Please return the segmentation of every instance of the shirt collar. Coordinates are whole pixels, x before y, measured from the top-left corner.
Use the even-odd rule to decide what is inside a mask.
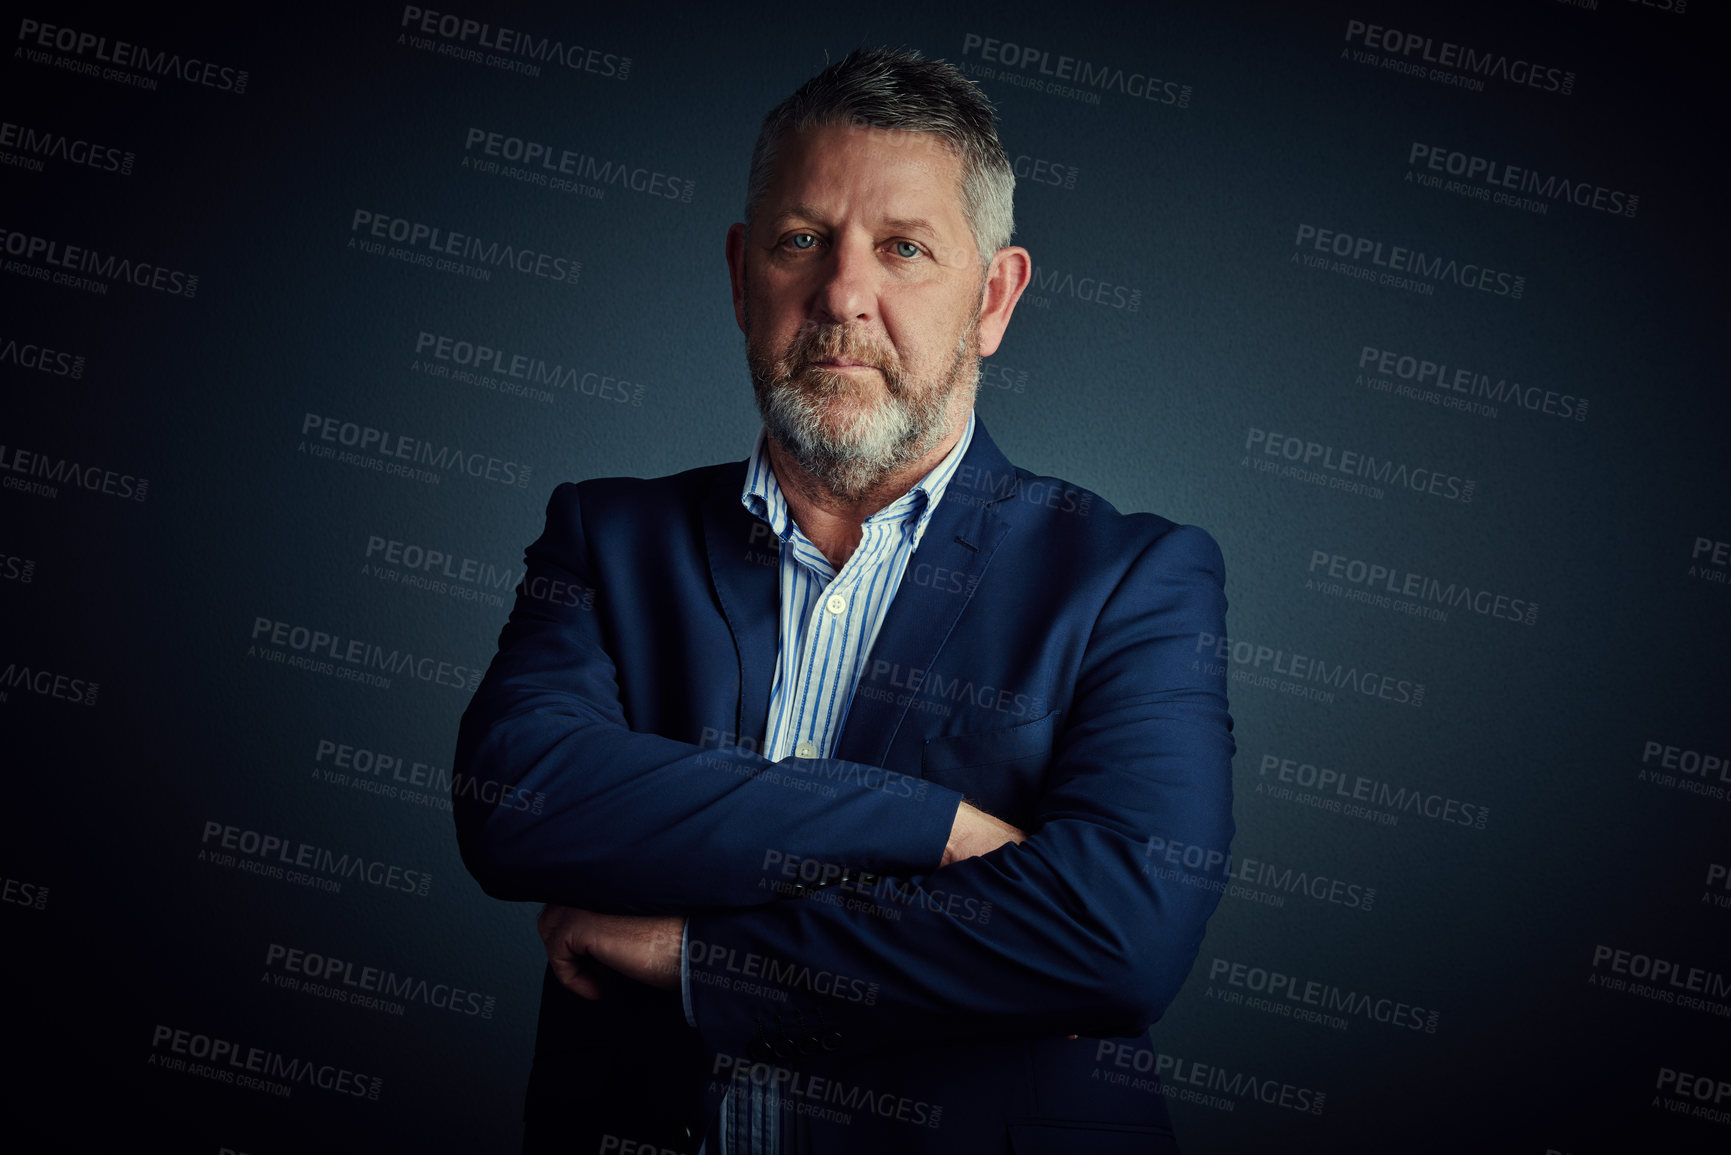
[[[917,548],[931,517],[970,445],[976,423],[971,407],[963,434],[947,455],[902,496],[865,520],[867,526],[912,520],[912,545]],[[767,429],[760,426],[747,468],[740,500],[747,510],[768,523],[781,540],[787,540],[797,528],[790,515],[784,494],[775,476],[768,454]]]

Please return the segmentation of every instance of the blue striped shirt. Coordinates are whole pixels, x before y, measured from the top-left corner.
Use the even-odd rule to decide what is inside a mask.
[[[904,495],[863,521],[861,542],[838,572],[796,525],[770,463],[767,430],[760,428],[740,498],[747,510],[770,526],[780,541],[779,645],[762,754],[770,760],[830,757],[845,720],[862,669],[905,572],[937,506],[971,443],[976,419],[971,409],[964,432],[950,452]],[[753,1086],[737,1068],[734,1083],[722,1102],[722,1155],[774,1155],[781,1150],[782,1111],[773,1079],[764,1087]],[[682,948],[682,987],[687,1020],[694,1026],[688,973]]]

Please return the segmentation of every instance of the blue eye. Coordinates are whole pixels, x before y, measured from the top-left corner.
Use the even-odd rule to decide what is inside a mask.
[[[803,250],[811,247],[816,244],[816,239],[811,233],[798,233],[789,238],[792,243],[794,248]]]
[[[894,242],[896,254],[910,260],[920,255],[922,251],[916,243],[903,240]]]

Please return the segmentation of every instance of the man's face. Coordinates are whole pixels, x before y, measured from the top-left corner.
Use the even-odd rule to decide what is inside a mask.
[[[771,436],[839,497],[858,499],[888,472],[917,460],[943,440],[972,404],[978,374],[982,268],[961,206],[961,162],[936,136],[849,126],[822,128],[784,136],[743,252],[744,290],[738,305],[757,402]]]

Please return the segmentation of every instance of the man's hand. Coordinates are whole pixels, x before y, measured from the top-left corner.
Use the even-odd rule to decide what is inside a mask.
[[[555,977],[565,987],[587,999],[598,999],[602,992],[595,978],[596,967],[605,967],[638,982],[661,989],[677,989],[680,981],[680,956],[685,920],[684,916],[632,916],[599,914],[549,903],[538,918],[537,927]]]
[[[943,856],[941,866],[988,853],[1006,844],[1024,842],[1028,836],[1025,832],[963,801],[959,806]]]
[[[965,802],[960,804],[944,854],[941,866],[989,852],[1005,844],[1024,842],[1028,836],[1025,832]],[[1065,1039],[1072,1040],[1078,1039],[1078,1034],[1068,1034]]]

